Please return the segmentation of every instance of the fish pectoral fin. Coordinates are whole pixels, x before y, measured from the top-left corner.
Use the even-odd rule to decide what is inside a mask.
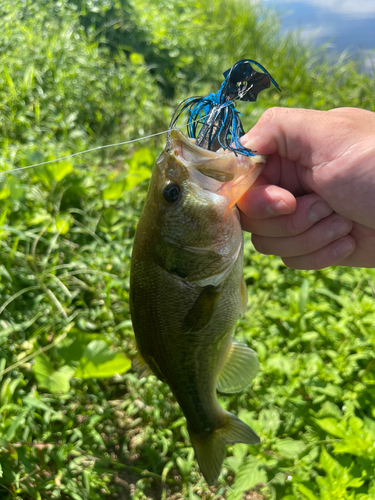
[[[246,312],[247,308],[248,296],[247,291],[247,287],[246,282],[244,276],[242,276],[241,285],[241,317],[243,318]]]
[[[259,369],[259,362],[256,353],[246,345],[233,340],[227,352],[225,361],[217,379],[217,390],[224,393],[234,393],[239,392],[246,388],[256,375]]]
[[[201,331],[211,320],[215,310],[216,310],[217,304],[222,291],[222,287],[216,287],[212,285],[207,285],[202,291],[196,300],[193,306],[187,315],[184,321],[184,328],[185,328],[191,331]]]
[[[223,427],[216,429],[208,436],[203,437],[189,430],[191,440],[200,469],[206,480],[209,485],[214,484],[220,474],[222,463],[225,457],[225,446],[228,444],[240,443],[251,444],[260,444],[260,437],[246,424],[232,414],[226,411],[226,422]]]
[[[132,361],[132,369],[136,371],[138,371],[138,378],[147,377],[154,374],[151,369],[142,356],[139,351],[138,351]]]

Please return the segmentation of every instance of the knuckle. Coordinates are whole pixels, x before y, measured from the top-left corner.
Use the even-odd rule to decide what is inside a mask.
[[[300,110],[293,109],[274,106],[264,111],[259,120],[262,124],[268,123],[274,121],[279,121],[283,119],[287,119],[290,114],[291,116],[291,113],[299,113]]]
[[[323,269],[329,265],[326,261],[325,255],[322,251],[318,251],[312,253],[307,256],[307,261],[309,266],[308,269],[313,270]]]
[[[295,214],[291,214],[291,215],[283,217],[280,222],[282,223],[285,236],[297,236],[300,232]]]
[[[259,120],[259,122],[263,124],[268,123],[272,121],[279,116],[280,113],[282,113],[283,109],[279,107],[271,107],[273,108],[269,108],[265,111],[264,111]]]
[[[310,232],[309,233],[308,231],[303,233],[298,236],[298,247],[301,253],[304,255],[310,254],[310,252],[313,252],[314,248],[314,240],[312,240]]]

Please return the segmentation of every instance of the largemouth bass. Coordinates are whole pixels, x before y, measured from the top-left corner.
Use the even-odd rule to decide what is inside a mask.
[[[247,291],[243,276],[243,239],[236,202],[253,183],[263,168],[264,158],[209,151],[197,146],[176,129],[172,129],[167,145],[159,157],[154,168],[146,201],[135,235],[131,266],[130,309],[138,350],[133,366],[143,375],[154,374],[169,385],[186,418],[188,430],[199,466],[208,484],[214,483],[220,472],[225,453],[225,445],[231,443],[258,444],[260,439],[252,429],[218,404],[216,389],[225,393],[239,392],[249,384],[257,372],[259,365],[256,355],[250,348],[233,340],[231,335],[239,316],[246,311]]]

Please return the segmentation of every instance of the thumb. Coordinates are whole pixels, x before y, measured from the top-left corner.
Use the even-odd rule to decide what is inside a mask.
[[[327,160],[321,154],[321,146],[327,139],[327,128],[331,128],[330,133],[333,134],[331,119],[327,111],[321,111],[301,109],[283,108],[274,107],[265,111],[255,126],[241,138],[242,144],[246,147],[255,150],[257,154],[266,155],[277,153],[282,157],[295,162],[299,162],[303,165],[310,168],[319,162]]]

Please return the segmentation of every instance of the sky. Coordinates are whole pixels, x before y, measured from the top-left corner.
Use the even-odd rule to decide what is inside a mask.
[[[282,4],[303,3],[339,15],[347,15],[353,18],[361,18],[365,16],[372,16],[375,18],[375,0],[306,0],[302,2],[295,0],[280,0],[276,3]]]
[[[368,53],[371,49],[375,49],[375,0],[263,0],[265,4],[272,5],[281,15],[283,29],[299,29],[301,40],[313,40],[317,45],[328,41],[336,51],[341,52],[348,49],[354,52],[362,50]]]

